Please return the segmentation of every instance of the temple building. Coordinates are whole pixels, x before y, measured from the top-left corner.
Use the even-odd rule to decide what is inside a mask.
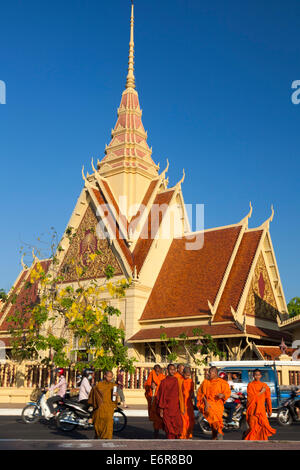
[[[82,258],[101,249],[102,255],[90,263],[85,274],[86,279],[103,279],[105,267],[109,264],[115,268],[115,276],[134,279],[124,298],[114,301],[122,313],[115,321],[117,326],[124,329],[129,352],[141,363],[151,365],[155,362],[166,362],[169,350],[166,339],[162,339],[162,331],[168,338],[178,338],[183,333],[196,340],[195,329],[199,328],[214,338],[228,359],[261,359],[272,346],[272,357],[278,353],[283,338],[289,348],[294,338],[286,323],[288,312],[270,233],[270,226],[274,213],[258,227],[250,228],[248,224],[252,209],[238,221],[231,221],[229,225],[196,232],[191,231],[182,191],[184,177],[170,188],[167,176],[169,161],[162,172],[152,157],[152,150],[148,144],[148,136],[143,126],[139,98],[135,83],[134,64],[134,5],[131,12],[128,75],[117,113],[117,119],[103,159],[91,163],[91,175],[82,171],[84,185],[67,226],[76,230],[76,241],[71,246],[65,235],[60,243],[62,249],[57,255],[66,283],[76,282],[70,261],[74,257]],[[7,319],[10,308],[3,307],[0,313],[0,336],[9,351]],[[21,292],[32,268],[24,267],[13,288]],[[38,286],[32,286],[32,302],[37,296]],[[50,262],[45,259],[43,267],[51,269]]]

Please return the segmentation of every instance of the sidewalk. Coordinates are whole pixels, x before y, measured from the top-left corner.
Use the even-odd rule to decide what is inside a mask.
[[[27,405],[23,403],[17,404],[19,403],[0,403],[0,416],[20,416],[24,407]],[[128,408],[122,408],[126,416],[135,417],[148,417],[147,405],[128,405]]]

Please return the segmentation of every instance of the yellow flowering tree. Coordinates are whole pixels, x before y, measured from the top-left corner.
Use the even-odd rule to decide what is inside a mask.
[[[13,340],[13,354],[16,359],[37,359],[46,364],[64,367],[71,365],[74,351],[74,341],[79,349],[84,347],[87,359],[74,364],[76,368],[92,367],[103,370],[110,370],[118,366],[132,372],[134,360],[129,358],[127,348],[124,344],[124,330],[113,326],[113,318],[120,316],[121,312],[111,305],[111,300],[124,297],[131,283],[131,279],[114,279],[114,268],[109,265],[105,267],[105,275],[104,280],[95,279],[86,280],[86,274],[88,266],[78,259],[72,259],[72,272],[76,273],[76,281],[67,284],[63,274],[59,268],[60,264],[56,255],[61,251],[60,245],[56,247],[52,244],[52,253],[50,267],[45,268],[45,263],[41,261],[34,254],[34,262],[31,267],[30,277],[20,291],[22,294],[12,292],[7,301],[15,305],[10,318],[10,330]],[[68,227],[66,234],[71,244],[77,236]],[[90,263],[101,255],[101,251],[89,254]],[[39,290],[33,304],[31,300],[33,291]]]

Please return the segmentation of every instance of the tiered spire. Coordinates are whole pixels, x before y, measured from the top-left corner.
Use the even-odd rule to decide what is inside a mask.
[[[134,5],[133,0],[132,1],[131,11],[130,32],[129,53],[128,72],[126,84],[126,88],[135,88],[134,66]]]
[[[125,90],[122,95],[120,106],[118,110],[118,118],[112,133],[112,138],[110,143],[105,149],[106,156],[98,164],[99,171],[104,177],[120,171],[127,171],[143,173],[150,178],[157,176],[158,168],[153,161],[151,157],[152,152],[147,143],[147,136],[141,120],[142,113],[139,102],[138,94],[135,88],[134,63],[134,5],[132,1],[131,10],[130,33],[128,71]]]

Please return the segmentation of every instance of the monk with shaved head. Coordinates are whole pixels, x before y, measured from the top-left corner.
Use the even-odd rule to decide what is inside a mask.
[[[160,385],[161,381],[166,377],[162,370],[160,365],[156,364],[153,369],[150,373],[144,385],[145,391],[145,396],[147,400],[148,404],[148,414],[149,420],[153,422],[154,438],[158,438],[159,430],[163,428],[163,422],[161,418],[157,409],[157,402],[156,398]]]
[[[112,439],[113,435],[113,416],[116,405],[116,399],[114,402],[112,398],[117,396],[117,393],[113,393],[113,389],[116,384],[113,380],[113,371],[106,371],[104,375],[104,380],[92,388],[88,400],[88,404],[92,406],[94,410],[93,413],[93,422],[95,430],[95,439]]]
[[[218,371],[216,367],[210,367],[208,374],[208,378],[203,381],[198,391],[197,398],[197,406],[208,422],[212,431],[212,440],[223,440],[223,418],[224,404],[231,394],[230,387],[226,381],[218,377]]]
[[[184,413],[184,405],[182,389],[179,386],[178,380],[175,376],[176,370],[174,364],[169,364],[167,369],[168,371],[168,376],[162,380],[156,398],[160,416],[162,418],[167,439],[179,439],[183,429],[183,423],[182,416]]]

